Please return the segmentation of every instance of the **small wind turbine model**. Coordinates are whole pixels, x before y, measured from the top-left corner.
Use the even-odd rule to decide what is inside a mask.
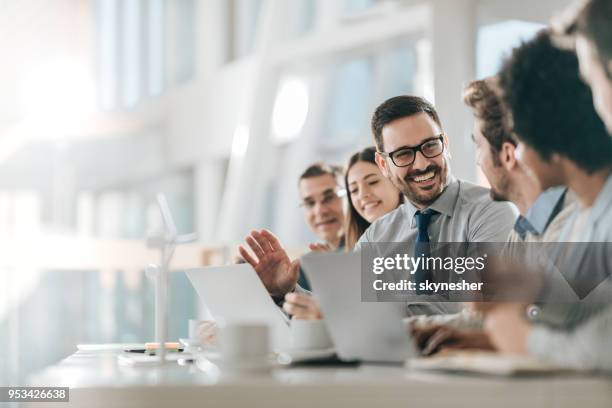
[[[160,210],[164,226],[163,231],[159,231],[148,236],[146,242],[148,248],[160,249],[160,264],[150,264],[145,269],[146,275],[154,280],[155,284],[155,336],[159,346],[158,350],[159,362],[163,364],[166,360],[166,345],[168,334],[168,277],[169,267],[176,245],[193,242],[197,239],[197,235],[193,233],[182,235],[177,235],[177,230],[164,194],[158,192],[157,197],[157,203]]]

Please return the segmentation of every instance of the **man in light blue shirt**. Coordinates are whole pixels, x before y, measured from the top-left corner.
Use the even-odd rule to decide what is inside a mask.
[[[557,50],[551,42],[549,32],[541,32],[532,40],[518,47],[505,63],[499,75],[504,98],[513,115],[513,129],[520,141],[518,148],[519,159],[531,168],[544,188],[565,184],[576,195],[577,205],[561,233],[560,241],[591,243],[578,245],[568,251],[566,258],[580,266],[585,260],[596,263],[598,271],[610,274],[612,270],[612,259],[608,246],[594,243],[609,243],[612,239],[612,141],[593,107],[590,91],[578,76],[578,63],[574,52]],[[596,304],[597,310],[587,314],[581,313],[579,305],[565,309],[566,315],[577,315],[579,319],[566,319],[567,327],[553,327],[543,324],[531,324],[524,317],[523,305],[505,305],[494,309],[487,314],[485,327],[494,346],[504,352],[529,354],[555,362],[574,366],[612,370],[612,355],[609,344],[612,333],[612,307],[609,295],[607,303]],[[595,288],[589,296],[610,293],[612,283],[609,277]]]

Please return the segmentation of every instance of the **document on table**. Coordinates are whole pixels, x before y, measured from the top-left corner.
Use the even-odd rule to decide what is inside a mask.
[[[437,356],[411,359],[407,360],[406,365],[409,369],[416,370],[427,370],[453,372],[459,372],[494,375],[505,376],[564,373],[577,370],[570,367],[561,366],[549,363],[527,356],[501,354],[492,352],[472,351],[460,351]]]

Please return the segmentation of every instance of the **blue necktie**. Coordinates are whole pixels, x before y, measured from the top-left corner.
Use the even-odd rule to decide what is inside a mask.
[[[422,211],[417,211],[415,215],[418,233],[415,245],[415,249],[414,258],[421,257],[427,258],[430,254],[430,241],[428,231],[429,224],[433,215],[438,214],[436,211],[429,209]],[[428,280],[431,281],[432,279],[431,271],[420,264],[420,267],[415,271],[416,292],[418,295],[423,294],[427,294],[430,292],[426,291],[420,290],[420,283]]]
[[[525,240],[526,236],[528,232],[534,235],[539,235],[538,231],[535,229],[528,219],[520,215],[515,222],[514,229],[519,235],[522,240]]]

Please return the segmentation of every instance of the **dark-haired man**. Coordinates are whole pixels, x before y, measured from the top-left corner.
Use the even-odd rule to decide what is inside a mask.
[[[505,242],[516,218],[516,209],[508,202],[496,202],[492,200],[488,189],[455,178],[451,173],[450,162],[449,139],[443,129],[441,121],[434,107],[424,99],[416,96],[399,96],[387,100],[376,109],[372,119],[371,126],[377,149],[377,163],[382,172],[406,196],[407,202],[394,211],[374,222],[362,236],[356,248],[369,243],[386,242],[405,243],[409,247],[417,248],[423,244],[453,242]],[[408,315],[446,314],[460,311],[459,305],[450,303],[408,303]]]
[[[472,137],[477,149],[477,162],[491,186],[491,195],[494,200],[511,201],[516,205],[521,214],[514,225],[514,230],[508,240],[512,242],[556,241],[571,211],[572,195],[567,196],[567,189],[562,186],[543,191],[533,172],[523,163],[516,159],[517,139],[509,129],[507,113],[496,91],[497,85],[495,76],[486,79],[470,82],[464,92],[464,103],[472,109],[475,119]]]
[[[560,242],[610,242],[612,238],[612,140],[594,109],[590,90],[578,77],[578,62],[574,52],[560,49],[553,46],[549,32],[543,30],[533,39],[516,48],[503,66],[499,75],[503,98],[511,112],[513,120],[513,130],[519,139],[519,159],[532,169],[543,188],[565,185],[575,194],[578,205],[561,233]],[[524,317],[524,306],[513,304],[500,305],[487,313],[485,327],[493,344],[502,352],[527,353],[556,362],[584,367],[612,369],[612,354],[609,350],[609,338],[612,333],[612,308],[604,302],[599,302],[595,315],[583,314],[579,306],[573,306],[565,310],[567,316],[563,327],[530,324]],[[604,245],[582,245],[570,249],[566,259],[597,261],[600,270],[610,272],[610,257]],[[606,297],[610,289],[609,280],[604,280],[589,296],[601,293]]]
[[[564,44],[568,38],[572,39],[568,42],[575,47],[579,61],[580,71],[584,79],[591,88],[595,107],[607,127],[609,133],[612,134],[612,0],[580,0],[569,8],[553,22],[556,33],[566,38],[560,38]]]
[[[507,203],[493,202],[488,189],[455,178],[451,173],[450,162],[449,139],[433,106],[422,98],[414,96],[399,96],[387,100],[376,109],[372,121],[372,128],[377,148],[377,163],[382,172],[407,197],[407,203],[373,223],[362,237],[358,244],[369,242],[401,242],[416,243],[420,229],[426,230],[432,242],[504,242],[516,217],[515,209]],[[427,223],[422,222],[427,217]]]

